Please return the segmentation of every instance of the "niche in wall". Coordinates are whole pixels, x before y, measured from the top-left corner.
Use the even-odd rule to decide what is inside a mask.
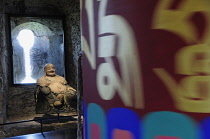
[[[9,20],[10,22],[11,37],[12,55],[12,60],[13,84],[22,84],[35,83],[37,79],[44,75],[43,67],[48,63],[51,63],[55,65],[57,74],[65,77],[64,53],[64,39],[63,22],[62,18],[57,18],[35,17],[28,17],[14,16],[10,16]]]

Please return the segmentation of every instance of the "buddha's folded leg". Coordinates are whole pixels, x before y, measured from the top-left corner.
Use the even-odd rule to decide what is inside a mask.
[[[64,94],[58,94],[57,97],[61,102],[64,102]]]
[[[75,100],[76,94],[76,92],[72,90],[69,91],[64,94],[64,101],[69,107],[71,102],[74,98]]]
[[[60,99],[56,97],[53,92],[52,93],[49,87],[42,87],[40,88],[42,92],[42,94],[43,92],[48,102],[51,106],[55,106],[55,107],[63,105],[61,104],[63,103],[59,100]]]

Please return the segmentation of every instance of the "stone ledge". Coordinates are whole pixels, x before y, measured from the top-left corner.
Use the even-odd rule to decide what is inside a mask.
[[[4,138],[12,137],[17,136],[29,134],[44,132],[61,130],[70,129],[76,129],[77,127],[77,120],[63,120],[60,118],[60,120],[53,121],[47,120],[43,121],[42,127],[41,128],[41,123],[37,121],[33,121],[29,122],[20,123],[5,125],[1,128],[1,137],[4,136]],[[18,121],[29,120],[31,120],[35,118],[39,118],[46,117],[45,115],[41,114],[34,114],[36,115],[31,115],[19,117],[12,117],[8,118],[7,123]],[[69,116],[73,115],[72,117],[77,119],[77,116],[75,116],[74,113],[69,113],[67,114],[60,114],[60,117],[65,116]],[[57,115],[58,114],[54,114],[50,115],[47,116],[51,117],[56,117]]]

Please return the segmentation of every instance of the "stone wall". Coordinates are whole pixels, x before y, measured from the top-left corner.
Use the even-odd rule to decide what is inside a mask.
[[[5,15],[10,14],[34,15],[60,15],[64,16],[65,20],[65,50],[67,55],[65,63],[67,70],[67,76],[66,78],[70,85],[77,89],[77,90],[81,90],[81,85],[78,84],[79,73],[78,68],[78,59],[81,52],[80,33],[80,25],[79,0],[75,0],[71,1],[67,0],[32,0],[34,1],[28,0],[5,0],[5,6],[0,7],[0,12],[4,10],[1,8],[5,7],[5,14]],[[10,59],[6,50],[1,51],[4,47],[3,41],[0,41],[0,52],[5,54],[5,57],[2,61],[0,68],[0,79],[2,78],[3,86],[5,86],[3,90],[0,90],[0,110],[1,110],[1,102],[6,107],[7,105],[7,116],[21,115],[35,113],[34,97],[35,85],[18,86],[10,86],[12,81],[11,80],[11,70],[7,70],[11,65]],[[2,18],[4,12],[0,15],[0,30],[4,30],[4,27],[7,27],[6,24],[2,24],[4,18]],[[3,40],[4,34],[0,34],[0,39]],[[8,41],[5,48],[10,49]],[[6,93],[6,96],[2,96],[2,99],[1,98],[2,93]],[[0,112],[0,123],[1,121],[1,111]],[[8,100],[6,102],[1,101],[2,100]],[[7,87],[9,91],[5,91]],[[9,79],[8,82],[4,80]],[[6,39],[8,40],[9,34]],[[1,81],[0,84],[1,86]]]
[[[9,93],[11,94],[9,95],[8,96],[8,103],[7,107],[8,111],[8,116],[17,116],[27,114],[34,114],[35,112],[35,108],[34,91],[35,85],[24,85],[26,86],[16,87],[10,87]]]
[[[4,123],[6,120],[6,113],[7,95],[6,95],[8,92],[8,81],[9,83],[8,76],[9,78],[8,67],[9,61],[8,56],[9,58],[8,52],[8,48],[6,46],[6,34],[5,30],[6,26],[5,27],[6,22],[4,12],[5,14],[4,6],[4,2],[2,1],[0,1],[0,54],[1,58],[0,63],[0,123]]]

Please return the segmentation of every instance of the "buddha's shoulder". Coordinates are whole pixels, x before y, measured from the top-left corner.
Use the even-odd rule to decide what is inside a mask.
[[[47,77],[43,76],[39,78],[38,77],[37,82],[44,81],[47,79],[45,78]]]

